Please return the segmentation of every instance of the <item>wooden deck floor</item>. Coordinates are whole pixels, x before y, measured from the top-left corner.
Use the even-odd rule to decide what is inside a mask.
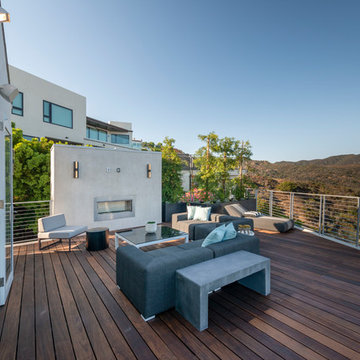
[[[0,308],[0,359],[123,359],[219,359],[360,359],[360,252],[299,231],[293,231],[286,234],[257,233],[261,241],[261,254],[272,259],[272,293],[267,299],[237,284],[233,284],[210,296],[209,309],[209,329],[200,333],[173,310],[167,311],[148,323],[143,322],[138,312],[115,285],[115,254],[113,246],[108,250],[88,253],[81,241],[74,244],[73,251],[68,253],[66,243],[40,253],[35,245],[15,247],[15,277],[7,304]]]

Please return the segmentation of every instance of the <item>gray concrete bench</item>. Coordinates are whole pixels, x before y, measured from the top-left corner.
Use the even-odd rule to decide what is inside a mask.
[[[249,288],[264,295],[270,294],[270,259],[245,251],[239,251],[234,253],[216,258],[187,267],[176,271],[176,310],[200,331],[205,330],[208,326],[208,293],[236,281]]]
[[[64,214],[59,214],[50,216],[38,219],[38,235],[39,249],[41,250],[57,243],[52,243],[42,248],[41,247],[41,240],[58,239],[60,243],[64,239],[69,239],[69,251],[71,251],[71,239],[79,234],[83,233],[87,230],[87,226],[72,226],[66,225],[66,222]]]

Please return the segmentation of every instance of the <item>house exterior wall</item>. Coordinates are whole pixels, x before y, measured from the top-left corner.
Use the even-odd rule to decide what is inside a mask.
[[[105,226],[113,230],[146,225],[147,221],[161,222],[161,152],[144,152],[127,149],[105,149],[63,145],[54,145],[51,151],[51,214],[64,213],[69,225],[85,225],[89,227]],[[108,220],[95,221],[95,199],[110,199],[114,200],[133,199],[134,216]],[[79,179],[74,179],[73,174],[73,161],[79,161]],[[147,177],[147,164],[151,164],[152,172],[151,178]],[[119,167],[120,171],[116,172]]]
[[[24,135],[36,137],[47,137],[83,144],[86,133],[86,99],[85,97],[45,80],[10,65],[9,67],[12,84],[18,88],[23,94],[24,111],[22,116],[11,114],[11,121],[15,123],[17,128],[22,128]],[[47,123],[43,121],[43,100],[71,109],[73,112],[73,129],[58,125]]]

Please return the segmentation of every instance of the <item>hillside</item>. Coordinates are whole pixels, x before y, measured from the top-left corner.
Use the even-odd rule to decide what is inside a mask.
[[[285,181],[290,181],[296,183],[298,191],[332,194],[343,195],[351,195],[360,196],[360,154],[357,155],[351,154],[349,155],[342,155],[329,157],[325,159],[305,160],[294,162],[283,161],[274,163],[254,160],[250,162],[249,176],[257,185],[275,189],[281,183]]]

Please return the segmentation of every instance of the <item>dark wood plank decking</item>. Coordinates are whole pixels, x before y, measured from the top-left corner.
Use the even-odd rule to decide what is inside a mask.
[[[112,240],[110,249],[97,252],[86,252],[83,241],[74,242],[71,254],[66,243],[40,252],[35,244],[15,248],[15,278],[8,301],[0,310],[0,359],[171,359],[336,359],[360,359],[360,252],[297,230],[284,234],[257,233],[261,241],[261,254],[271,258],[272,282],[272,294],[265,298],[237,284],[233,284],[210,296],[209,329],[200,333],[173,310],[161,314],[148,323],[143,322],[138,312],[115,285],[115,253]]]

